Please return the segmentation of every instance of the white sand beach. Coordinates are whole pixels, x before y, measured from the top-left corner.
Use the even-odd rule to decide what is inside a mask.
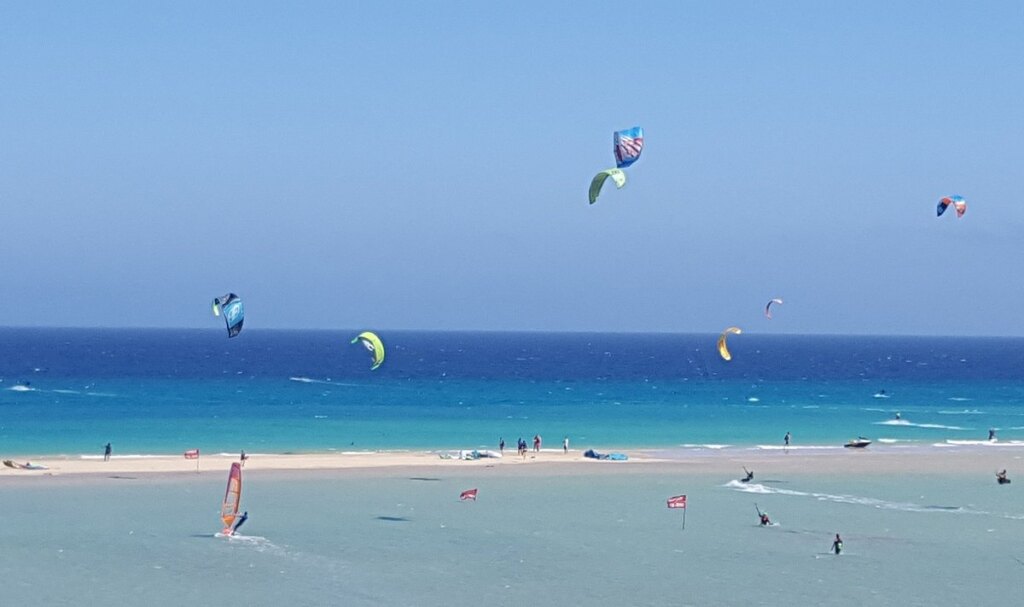
[[[758,473],[883,475],[904,473],[925,474],[975,473],[990,474],[997,470],[1009,469],[1011,478],[1024,461],[1024,445],[1007,445],[999,447],[974,446],[937,449],[880,448],[872,450],[727,450],[698,452],[651,450],[628,450],[629,461],[609,461],[586,458],[581,450],[529,452],[525,458],[508,451],[504,457],[466,460],[441,456],[459,452],[354,452],[291,454],[250,454],[245,464],[245,471],[336,471],[377,470],[383,468],[419,468],[449,471],[495,468],[506,470],[532,470],[539,473],[569,471],[573,474],[675,471],[690,474],[732,474],[740,476],[744,467]],[[142,475],[186,474],[197,472],[197,461],[186,459],[181,455],[126,455],[103,461],[102,456],[11,457],[12,461],[46,467],[33,470],[0,467],[0,479],[33,476],[133,474]],[[198,464],[198,471],[225,470],[240,457],[232,454],[201,455]]]

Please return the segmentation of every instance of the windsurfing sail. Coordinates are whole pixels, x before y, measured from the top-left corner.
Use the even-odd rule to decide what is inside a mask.
[[[966,212],[967,204],[963,197],[958,195],[952,195],[954,196],[943,197],[939,202],[937,206],[937,216],[942,216],[946,209],[951,205],[955,208],[957,217],[962,218]]]
[[[779,298],[772,298],[767,304],[765,308],[765,315],[768,320],[772,319],[771,310],[772,304],[783,304],[783,300]]]
[[[599,196],[602,188],[606,180],[610,177],[613,181],[617,188],[621,189],[626,183],[626,176],[624,172],[619,169],[609,169],[599,172],[592,180],[589,191],[589,198],[590,204],[594,204]]]
[[[351,342],[352,344],[359,342],[372,354],[372,359],[373,363],[370,370],[375,370],[383,363],[385,356],[385,351],[383,343],[375,333],[367,331],[359,334]]]
[[[741,334],[742,332],[740,328],[736,327],[727,327],[720,335],[717,342],[717,348],[720,355],[725,361],[730,361],[732,357],[727,347],[727,343],[726,341],[729,334]]]
[[[213,299],[213,310],[214,316],[220,316],[223,314],[225,320],[229,339],[235,337],[241,332],[244,319],[244,309],[242,301],[236,294],[232,293],[227,293],[229,294]]]
[[[640,158],[644,143],[643,136],[643,129],[640,127],[633,127],[633,128],[615,132],[614,135],[614,153],[616,160],[617,168],[624,168],[628,167]]]
[[[241,467],[240,463],[236,462],[231,465],[226,491],[222,505],[221,514],[224,525],[223,533],[230,536],[236,517],[238,516],[242,486]]]

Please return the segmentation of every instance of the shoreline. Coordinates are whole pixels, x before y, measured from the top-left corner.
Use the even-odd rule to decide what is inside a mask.
[[[857,450],[839,448],[768,449],[628,449],[629,461],[611,461],[586,458],[578,448],[565,454],[559,449],[529,451],[525,459],[512,452],[500,458],[483,457],[479,459],[442,458],[440,453],[455,454],[459,451],[419,451],[343,452],[292,454],[249,454],[244,468],[246,472],[368,472],[385,475],[390,471],[423,470],[457,472],[509,471],[516,474],[528,470],[542,474],[595,474],[629,472],[670,472],[692,474],[725,474],[740,477],[744,467],[763,474],[835,474],[888,475],[898,473],[935,474],[993,474],[995,470],[1008,469],[1011,478],[1024,467],[1024,444],[998,443],[992,446],[954,445],[947,448],[886,446]],[[128,474],[150,477],[196,473],[198,460],[189,460],[180,455],[115,455],[108,461],[97,455],[22,457],[5,458],[21,464],[28,462],[46,469],[22,469],[0,466],[0,482],[18,478],[68,476],[89,478]],[[198,464],[199,473],[223,472],[239,459],[238,454],[201,455]]]

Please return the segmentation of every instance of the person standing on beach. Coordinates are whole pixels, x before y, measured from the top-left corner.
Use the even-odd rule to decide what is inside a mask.
[[[248,458],[248,457],[245,452],[242,448],[240,455],[240,461],[242,466],[244,467],[245,463]]]
[[[839,555],[843,548],[843,542],[838,532],[835,536],[835,539],[832,545],[832,550],[834,554]]]
[[[784,438],[784,446],[787,450],[790,445],[791,435],[789,431],[788,430]]]
[[[499,452],[503,455],[505,444],[503,437],[501,437],[499,443]]]
[[[104,461],[109,461],[111,456],[112,450],[111,442],[110,444],[109,442],[105,445],[104,456]]]
[[[569,440],[567,436],[563,438],[563,453],[566,454],[568,453],[569,445]]]
[[[541,448],[542,440],[539,434],[538,434],[534,436],[533,441],[534,447],[534,451],[539,453],[539,452]]]

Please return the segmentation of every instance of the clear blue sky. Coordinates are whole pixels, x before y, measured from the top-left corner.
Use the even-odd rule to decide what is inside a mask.
[[[618,2],[600,3],[512,2],[209,3],[0,3],[0,325],[216,327],[208,302],[229,289],[246,298],[248,328],[477,329],[714,332],[733,324],[755,333],[1024,334],[1024,3],[758,2]],[[611,132],[635,125],[645,128],[646,148],[623,190],[610,189],[592,208],[585,197],[591,175],[612,165]],[[956,192],[968,198],[968,215],[934,217],[938,198]],[[770,296],[787,300],[770,323],[760,313]]]

